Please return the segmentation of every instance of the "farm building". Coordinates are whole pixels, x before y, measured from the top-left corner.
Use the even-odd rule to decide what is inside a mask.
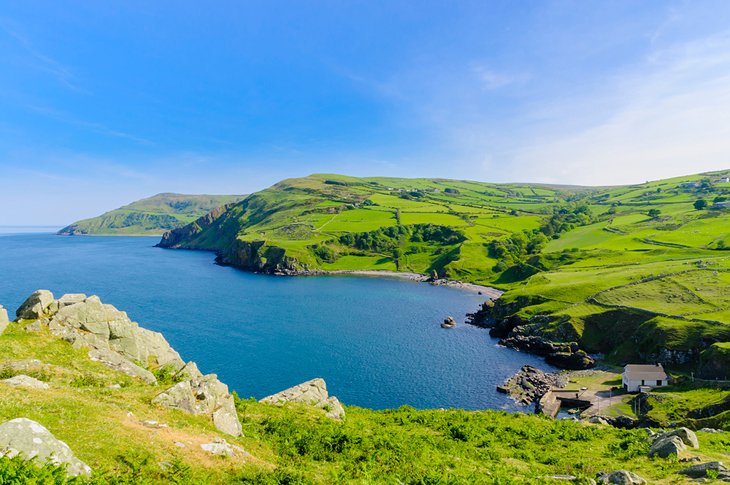
[[[622,384],[624,389],[629,392],[638,392],[641,387],[660,387],[668,385],[669,379],[661,364],[629,364],[625,366],[622,376]]]

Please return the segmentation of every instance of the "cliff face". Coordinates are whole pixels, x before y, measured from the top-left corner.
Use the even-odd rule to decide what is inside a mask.
[[[202,235],[204,231],[212,227],[220,217],[236,204],[228,204],[217,208],[195,220],[191,224],[165,232],[157,246],[164,248],[181,248],[198,249],[195,244],[194,241]],[[199,249],[212,249],[214,248],[200,247]]]

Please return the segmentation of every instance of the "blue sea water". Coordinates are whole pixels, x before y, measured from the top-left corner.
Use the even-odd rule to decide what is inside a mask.
[[[242,397],[262,397],[315,377],[324,377],[330,391],[346,404],[380,409],[409,405],[419,408],[459,407],[469,409],[518,409],[509,399],[495,392],[495,387],[525,363],[547,367],[539,358],[498,347],[485,330],[462,324],[453,329],[440,329],[440,322],[449,314],[460,322],[484,300],[481,296],[461,290],[388,278],[345,276],[301,277],[280,277],[252,274],[214,264],[212,253],[154,248],[157,238],[133,237],[63,237],[45,233],[25,233],[18,228],[0,235],[0,303],[12,313],[32,291],[41,288],[51,289],[57,297],[64,293],[98,294],[103,301],[129,313],[130,318],[145,327],[162,332],[184,359],[196,361],[204,373],[215,373]]]

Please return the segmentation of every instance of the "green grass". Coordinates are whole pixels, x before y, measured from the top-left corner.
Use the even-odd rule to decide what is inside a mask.
[[[213,222],[191,224],[174,246],[218,250],[231,264],[260,271],[360,270],[383,269],[414,272],[498,287],[506,291],[499,304],[526,323],[534,322],[548,338],[577,340],[587,350],[604,352],[614,362],[657,359],[664,345],[670,351],[684,351],[700,344],[700,351],[716,342],[730,341],[726,329],[730,322],[730,251],[720,250],[730,236],[730,210],[694,210],[694,200],[730,194],[730,188],[712,182],[729,171],[721,171],[622,187],[594,188],[517,184],[493,184],[470,181],[437,179],[357,178],[327,174],[285,180],[238,203]],[[418,241],[402,235],[383,244],[353,246],[341,243],[347,235],[381,241],[384,228],[402,229],[404,234],[426,224],[458,233],[459,241]]]
[[[330,421],[318,410],[302,405],[271,406],[249,399],[236,401],[245,437],[225,439],[246,449],[252,456],[243,460],[208,456],[199,446],[219,436],[208,418],[150,405],[150,400],[162,389],[130,378],[89,360],[85,352],[45,332],[27,334],[19,324],[12,324],[0,338],[0,363],[34,357],[54,367],[44,378],[51,385],[49,390],[6,388],[0,401],[0,422],[22,416],[39,422],[70,446],[75,455],[93,468],[93,483],[254,483],[258,484],[361,483],[550,483],[548,476],[571,473],[587,481],[601,471],[628,468],[654,483],[671,482],[683,463],[645,458],[649,443],[643,430],[623,430],[499,411],[417,410],[409,407],[380,411],[348,406],[345,422]],[[0,459],[0,479],[23,484],[35,478],[40,483],[63,483],[62,474],[51,467],[40,469],[17,460]],[[727,439],[700,433],[701,448],[695,454],[706,460],[719,459],[728,447]],[[140,423],[146,419],[168,424],[167,428],[146,428]],[[592,379],[605,385],[604,375]],[[109,388],[110,384],[122,384],[120,389]],[[689,395],[694,404],[701,397]]]
[[[190,223],[218,207],[241,200],[245,196],[209,195],[186,195],[165,193],[137,201],[122,207],[93,218],[78,221],[60,230],[58,234],[111,235],[160,235],[167,231]]]

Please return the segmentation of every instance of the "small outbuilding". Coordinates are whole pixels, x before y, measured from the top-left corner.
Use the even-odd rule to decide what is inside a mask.
[[[664,370],[662,364],[629,364],[625,366],[622,376],[622,386],[628,392],[639,392],[641,388],[651,388],[667,386],[669,382],[668,376]]]

